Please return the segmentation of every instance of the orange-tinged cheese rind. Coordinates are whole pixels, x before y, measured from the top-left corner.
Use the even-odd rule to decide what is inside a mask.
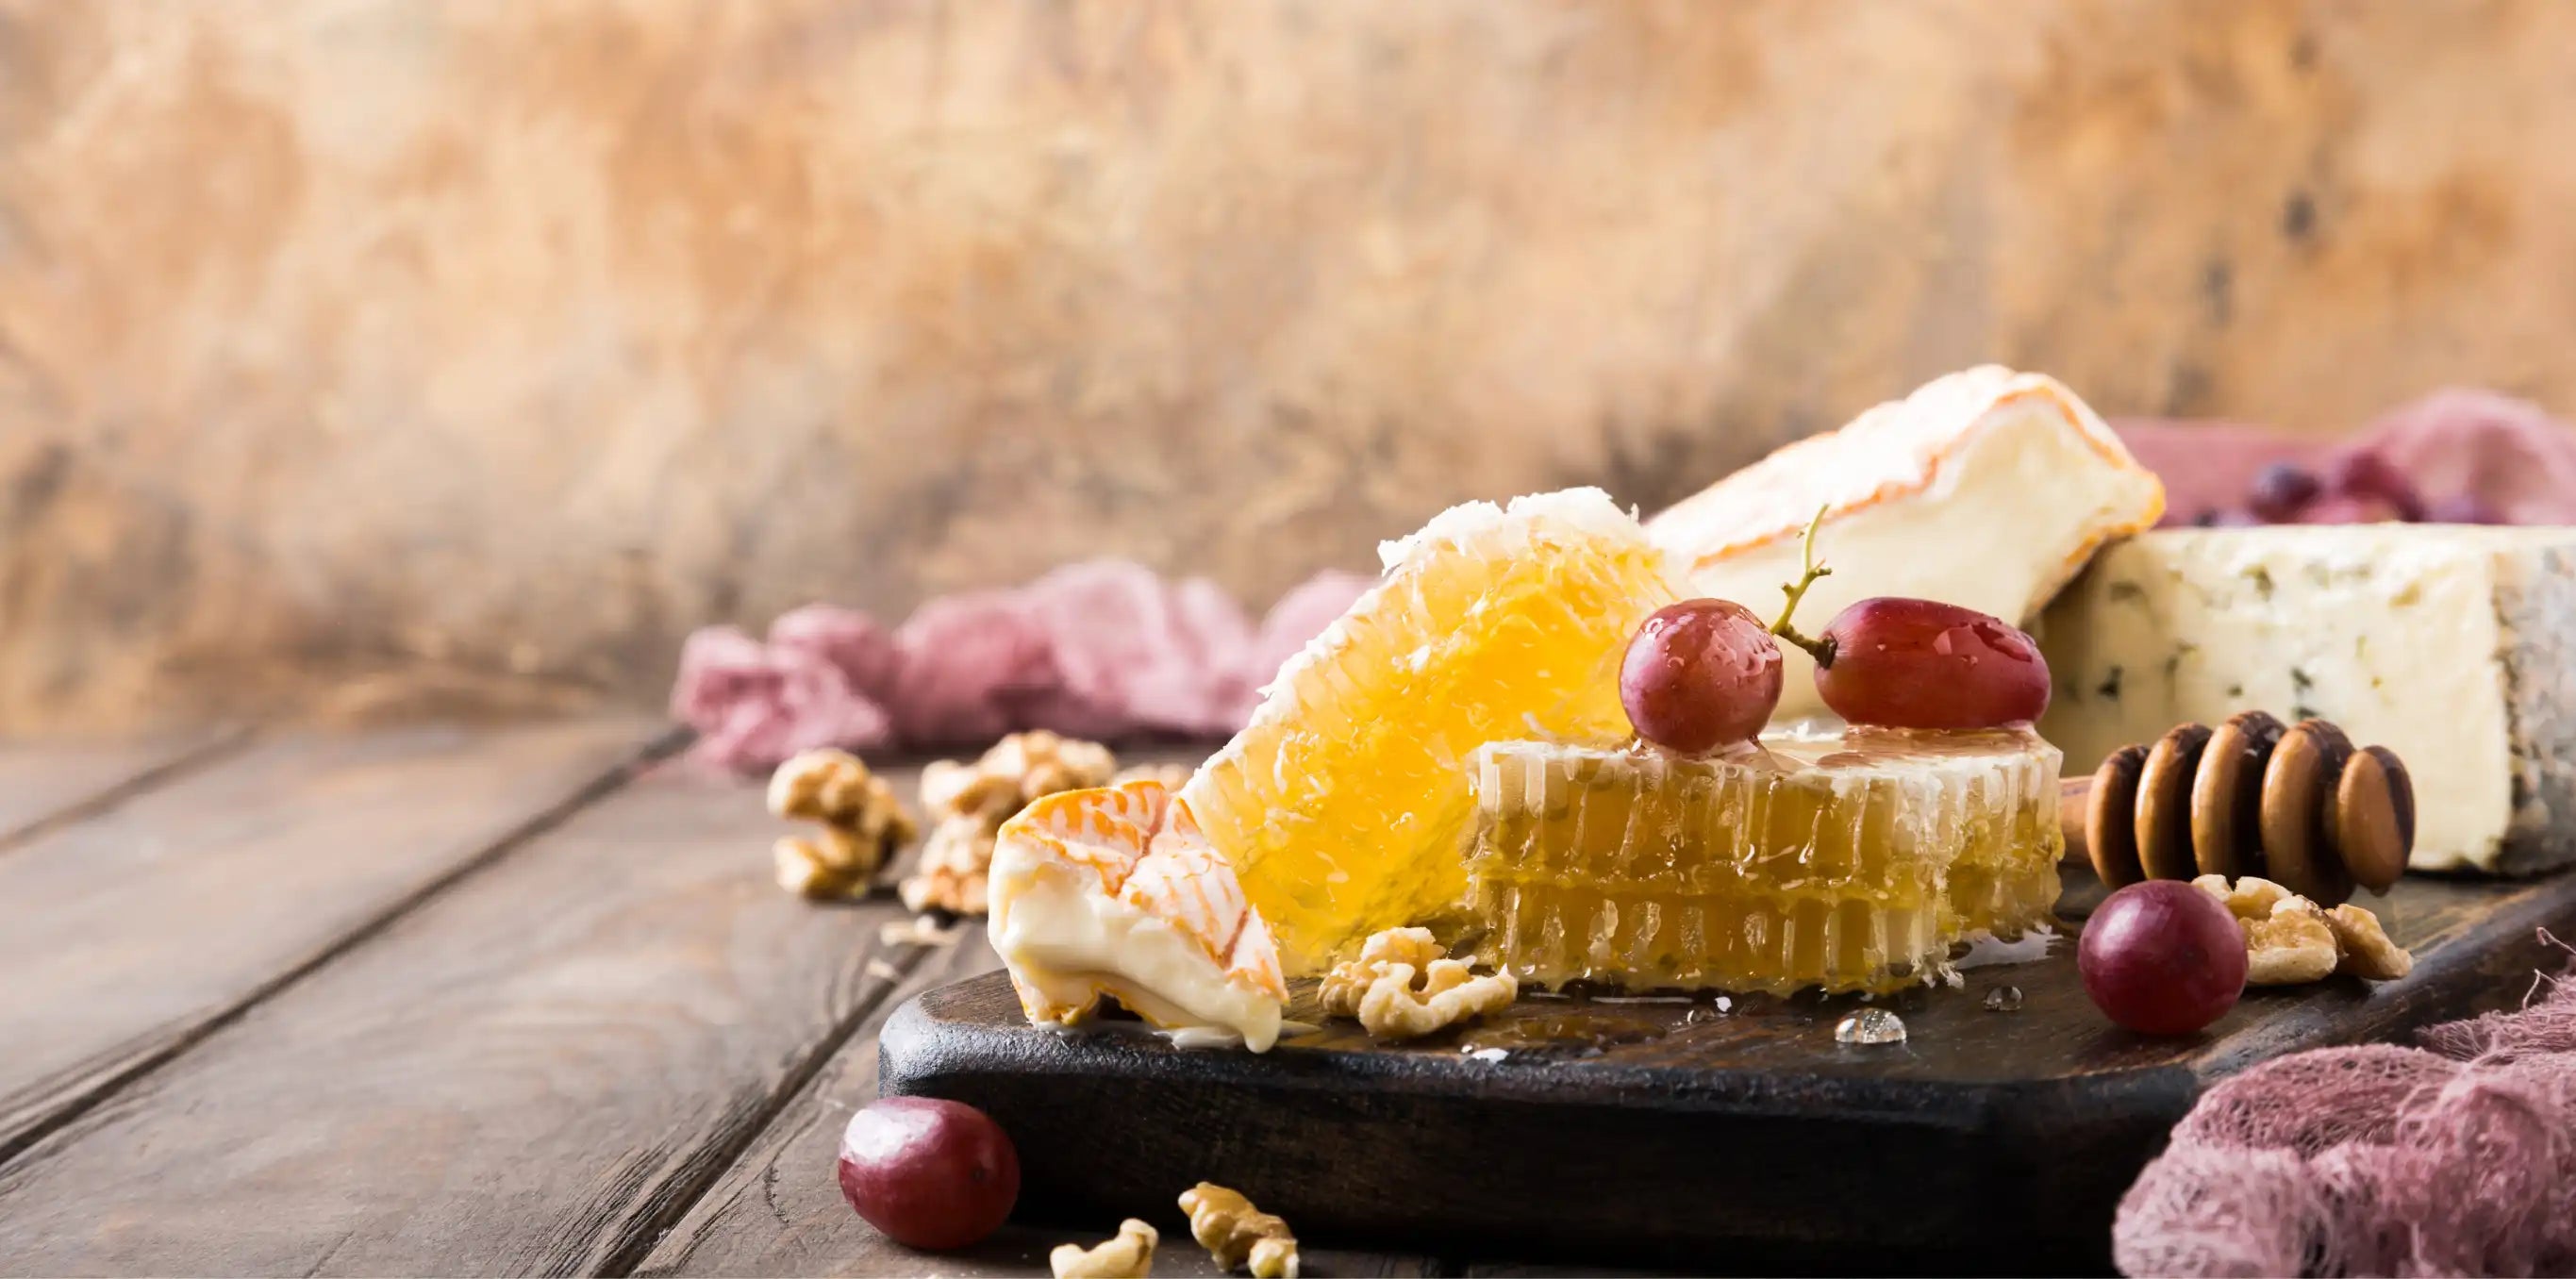
[[[1839,609],[1873,595],[1939,599],[2026,625],[2105,545],[2153,526],[2164,511],[2163,486],[2077,396],[2052,378],[1987,365],[1937,379],[1905,399],[1876,406],[1842,428],[1785,446],[1647,521],[1648,535],[1683,566],[1693,594],[1734,600],[1767,617],[1780,607],[1782,587],[1799,576],[1802,531],[1823,511],[1817,554],[1833,571],[1801,600],[1799,624],[1810,630],[1825,626]],[[1803,651],[1790,650],[1777,719],[1793,719],[1822,710]]]
[[[1164,1030],[1208,1029],[1237,1036],[1258,1052],[1274,1041],[1287,992],[1267,925],[1249,903],[1232,868],[1207,840],[1187,805],[1157,780],[1044,796],[1007,822],[998,835],[991,881],[991,934],[1028,1016],[1037,1023],[1070,1024],[1088,1019],[1106,995]]]
[[[1994,424],[1998,410],[2017,405],[2038,406],[2056,418],[2109,468],[2135,477],[2136,500],[2128,510],[2110,514],[2065,555],[2068,578],[2105,542],[2153,527],[2164,511],[2163,487],[2087,404],[2053,377],[1988,364],[1936,379],[1903,399],[1877,404],[1841,428],[1789,443],[1651,518],[1647,527],[1659,542],[1682,553],[1686,567],[1696,568],[1772,542],[1798,538],[1821,507],[1829,528],[1834,518],[1932,489],[1942,478],[1943,468],[1977,432]]]

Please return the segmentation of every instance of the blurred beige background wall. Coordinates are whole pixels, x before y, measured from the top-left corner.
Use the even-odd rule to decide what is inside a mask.
[[[1926,0],[1723,3],[1012,3],[311,0],[285,3],[0,2],[0,730],[91,728],[291,706],[326,713],[657,698],[685,630],[826,596],[896,615],[928,591],[1020,580],[1067,558],[1113,552],[1212,576],[1257,604],[1319,564],[1366,565],[1373,545],[1456,499],[1594,481],[1651,508],[1788,439],[1945,370],[1991,357],[2060,374],[2109,413],[2229,414],[2327,430],[2445,381],[2478,380],[2575,409],[2576,4]]]

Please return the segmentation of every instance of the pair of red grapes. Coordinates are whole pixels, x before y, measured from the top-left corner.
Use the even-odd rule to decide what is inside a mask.
[[[1640,737],[1678,753],[1700,754],[1756,738],[1777,708],[1784,680],[1781,641],[1795,644],[1815,658],[1815,684],[1826,706],[1852,724],[1927,730],[1981,729],[2035,720],[2048,705],[2051,685],[2047,664],[2029,635],[1991,615],[1939,601],[1900,597],[1870,597],[1845,608],[1813,639],[1792,628],[1791,617],[1809,585],[1831,571],[1814,561],[1815,524],[1809,525],[1801,581],[1784,587],[1787,601],[1780,620],[1767,626],[1742,604],[1715,598],[1686,600],[1659,610],[1642,624],[1625,653],[1619,681],[1623,704]]]

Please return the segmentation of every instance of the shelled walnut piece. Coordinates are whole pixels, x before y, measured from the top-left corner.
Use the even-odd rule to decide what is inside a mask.
[[[1387,929],[1368,938],[1358,958],[1336,966],[1324,977],[1320,994],[1327,1015],[1355,1017],[1374,1038],[1387,1040],[1416,1038],[1509,1005],[1517,996],[1517,980],[1506,972],[1477,978],[1464,962],[1448,959],[1427,928]]]
[[[858,757],[834,748],[804,752],[785,761],[772,775],[766,797],[769,811],[782,818],[815,822],[820,829],[815,837],[782,837],[772,849],[781,886],[810,898],[823,900],[864,896],[885,859],[917,833],[917,825],[884,779],[873,774]]]
[[[923,771],[922,802],[936,820],[914,872],[898,888],[906,907],[917,912],[934,908],[980,916],[988,910],[987,875],[999,827],[1030,802],[1046,795],[1107,785],[1118,768],[1113,753],[1100,744],[1037,730],[1006,736],[972,764],[938,760]]]
[[[1057,1246],[1050,1253],[1050,1263],[1055,1279],[1143,1279],[1150,1274],[1159,1234],[1150,1224],[1132,1218],[1123,1221],[1116,1236],[1090,1249],[1069,1243]]]
[[[2371,911],[2348,903],[2329,911],[2271,881],[2248,875],[2232,883],[2220,875],[2203,875],[2192,883],[2222,902],[2239,923],[2248,941],[2248,986],[2303,985],[2339,973],[2371,980],[2392,980],[2411,973],[2412,955],[2394,944]]]
[[[1193,1238],[1209,1251],[1219,1269],[1229,1271],[1248,1265],[1252,1279],[1298,1279],[1299,1265],[1296,1239],[1279,1216],[1259,1212],[1243,1194],[1204,1180],[1179,1197],[1179,1206],[1190,1218]]]

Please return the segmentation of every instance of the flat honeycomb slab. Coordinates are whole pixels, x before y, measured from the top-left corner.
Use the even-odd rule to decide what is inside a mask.
[[[1666,988],[1782,992],[1805,988],[1888,991],[1940,977],[1953,946],[1980,930],[2009,938],[2046,919],[2058,896],[2057,750],[2028,730],[1929,734],[1874,730],[1766,734],[1760,746],[1712,758],[1682,758],[1646,745],[1607,750],[1537,741],[1488,743],[1469,762],[1478,823],[1467,860],[1470,956],[1550,989],[1578,981],[1639,991]]]

